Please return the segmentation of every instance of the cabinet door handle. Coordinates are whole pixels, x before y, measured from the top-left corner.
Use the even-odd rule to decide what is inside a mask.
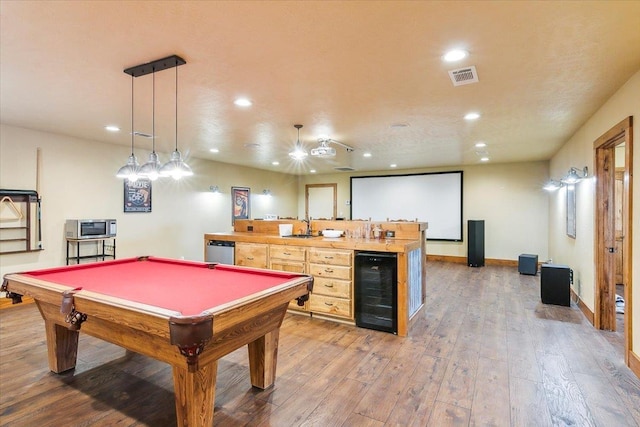
[[[323,258],[328,259],[333,259],[333,257],[331,256],[326,256]]]
[[[333,288],[333,284],[324,284],[325,287],[329,288]]]
[[[284,255],[290,256],[291,254],[292,253],[283,252],[283,256]]]
[[[247,257],[248,260],[254,260],[254,258],[252,257]]]
[[[333,304],[331,303],[325,302],[324,304],[328,306],[333,306]]]
[[[329,273],[333,273],[333,270],[328,268],[324,270],[326,271],[325,272]]]

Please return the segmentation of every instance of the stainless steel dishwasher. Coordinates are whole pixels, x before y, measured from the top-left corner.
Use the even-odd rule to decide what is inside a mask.
[[[207,244],[206,251],[206,255],[205,262],[213,262],[234,265],[234,258],[235,242],[229,241],[210,240]]]

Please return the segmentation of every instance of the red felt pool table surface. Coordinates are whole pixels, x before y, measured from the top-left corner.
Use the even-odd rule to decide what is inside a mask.
[[[206,263],[150,257],[144,257],[101,262],[54,268],[25,273],[24,275],[54,283],[153,306],[159,307],[178,312],[185,316],[197,315],[209,309],[255,294],[292,279],[298,275],[281,272],[249,269],[220,264],[213,266]]]

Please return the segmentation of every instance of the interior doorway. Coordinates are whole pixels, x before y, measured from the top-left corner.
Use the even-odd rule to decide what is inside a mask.
[[[596,273],[594,326],[599,329],[615,331],[617,327],[616,312],[616,283],[622,282],[624,290],[625,311],[623,319],[625,348],[624,352],[625,362],[629,365],[629,353],[631,346],[631,326],[632,265],[630,257],[632,240],[631,229],[632,217],[632,162],[633,156],[632,117],[628,117],[609,130],[594,142],[595,158],[595,177],[596,181],[595,194],[595,253]],[[616,151],[619,155],[616,162]],[[624,157],[623,162],[619,157]],[[616,170],[618,175],[616,180]]]
[[[335,219],[337,216],[337,184],[333,183],[328,183],[326,184],[309,184],[305,185],[305,218],[322,219]]]

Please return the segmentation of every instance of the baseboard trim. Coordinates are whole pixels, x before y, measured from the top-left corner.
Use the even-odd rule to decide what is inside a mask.
[[[572,287],[570,290],[571,294],[571,299],[574,300],[585,317],[588,320],[593,327],[594,325],[594,314],[583,301],[575,292]]]
[[[635,375],[639,378],[640,378],[640,357],[631,351],[628,352],[629,356],[629,367]]]
[[[455,263],[460,264],[467,264],[468,260],[467,257],[454,256],[440,255],[433,255],[427,254],[427,261],[438,261]],[[518,260],[489,259],[485,259],[485,265],[494,265],[501,266],[518,267]]]

